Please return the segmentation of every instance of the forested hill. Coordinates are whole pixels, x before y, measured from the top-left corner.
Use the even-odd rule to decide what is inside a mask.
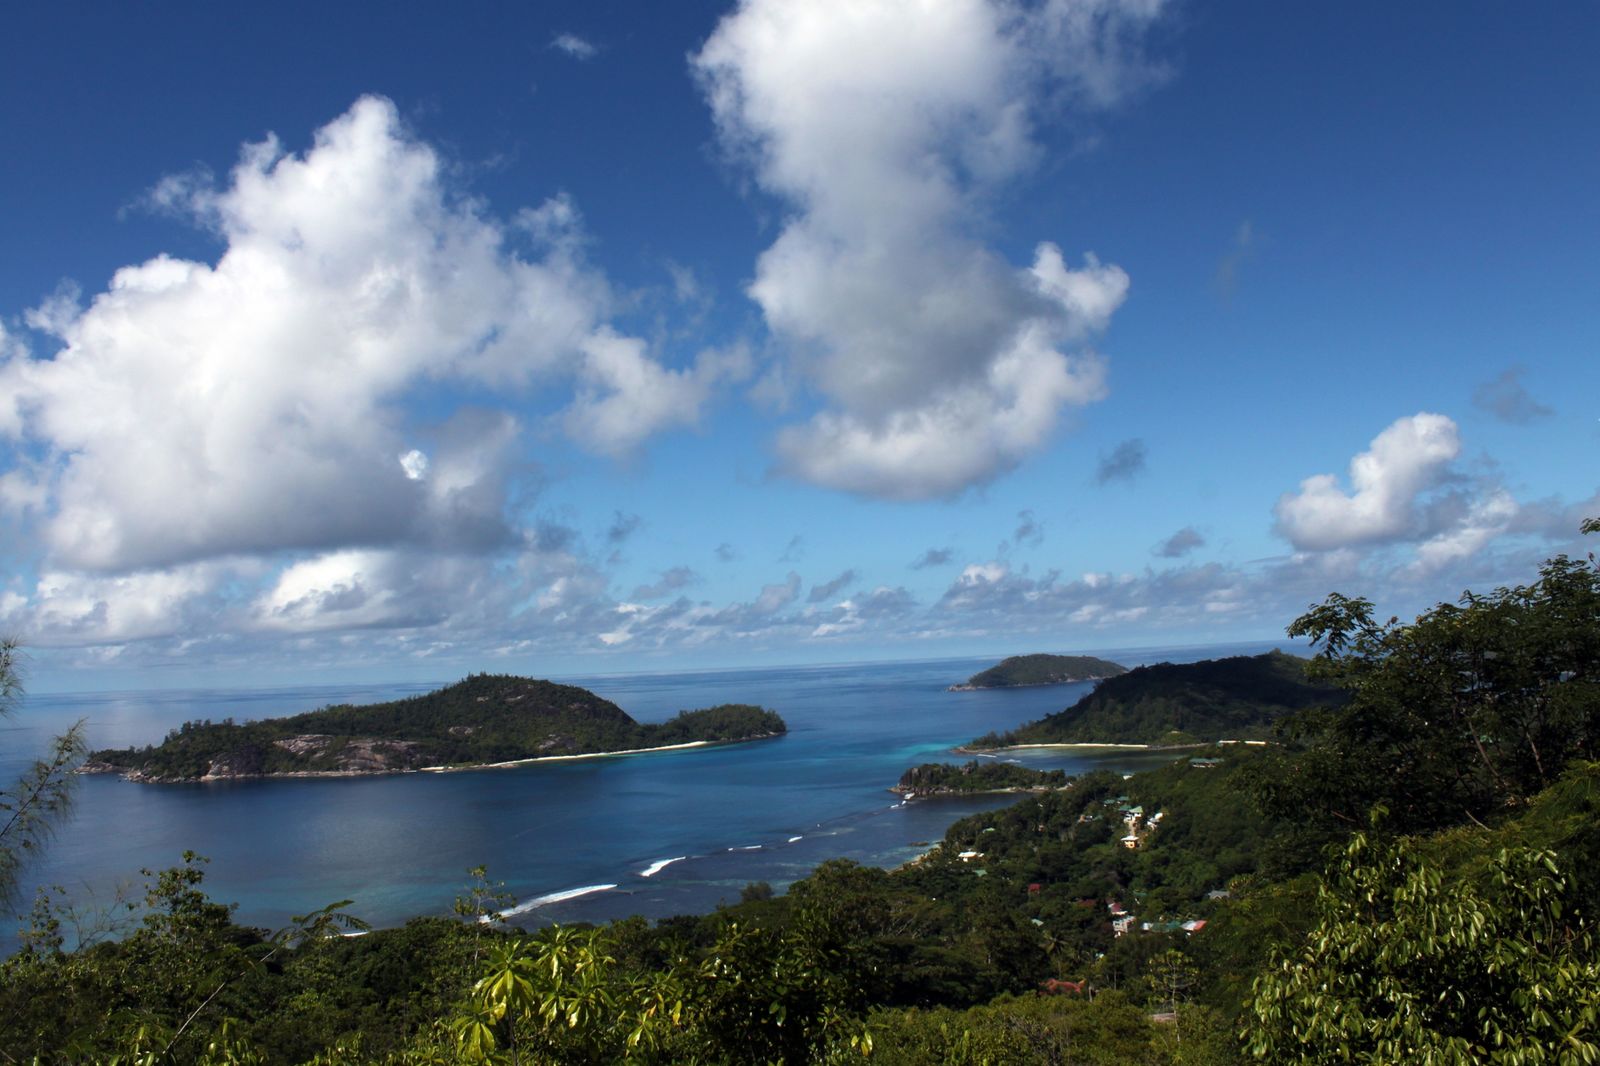
[[[663,724],[640,724],[615,704],[581,688],[514,676],[483,674],[417,697],[368,705],[338,705],[284,718],[238,723],[232,720],[188,722],[151,748],[95,751],[85,768],[92,772],[124,772],[134,779],[162,782],[291,774],[353,775],[503,762],[544,756],[590,754],[700,742],[727,742],[781,734],[787,727],[777,714],[751,705],[726,705],[683,713]]]
[[[1305,660],[1277,651],[1253,657],[1242,656],[1184,664],[1164,663],[1135,669],[1105,681],[1069,708],[1003,734],[992,733],[971,742],[967,747],[980,750],[1011,745],[1046,743],[1122,743],[1177,744],[1228,739],[1255,739],[1270,736],[1275,722],[1294,710],[1343,701],[1339,691],[1308,680]]]
[[[950,691],[957,691],[1059,684],[1108,678],[1126,673],[1127,669],[1119,664],[1093,657],[1046,654],[1031,654],[1008,657],[995,666],[974,675],[964,683],[950,686]]]

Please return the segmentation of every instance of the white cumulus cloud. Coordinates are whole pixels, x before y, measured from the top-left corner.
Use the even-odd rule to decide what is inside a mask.
[[[977,238],[985,197],[998,183],[1027,169],[1039,155],[1032,128],[1040,115],[1065,105],[1105,106],[1152,76],[1138,49],[1139,34],[1162,9],[1157,0],[1059,0],[1028,6],[981,0],[748,0],[723,20],[694,61],[726,146],[750,164],[760,185],[794,209],[777,239],[760,257],[749,292],[824,403],[811,420],[782,430],[776,446],[787,471],[815,483],[871,496],[910,499],[953,494],[1000,474],[1043,445],[1065,407],[1093,402],[1105,394],[1103,363],[1087,346],[1128,293],[1128,275],[1091,257],[1071,268],[1054,242],[1040,241],[1030,266],[1014,266]]]
[[[1298,492],[1283,495],[1275,509],[1278,527],[1297,549],[1318,551],[1411,538],[1419,532],[1419,497],[1444,481],[1450,464],[1460,454],[1461,446],[1456,424],[1446,416],[1424,412],[1398,419],[1374,438],[1368,449],[1351,459],[1348,492],[1333,474],[1320,474],[1304,479]]]
[[[9,472],[5,498],[42,513],[44,541],[54,564],[77,570],[123,572],[222,557],[408,544],[483,546],[514,538],[502,519],[503,461],[515,425],[489,417],[486,436],[458,433],[449,449],[422,449],[403,410],[407,390],[454,382],[511,391],[575,375],[582,386],[564,423],[576,439],[603,452],[623,451],[656,429],[694,422],[711,383],[732,372],[710,357],[689,371],[671,371],[605,324],[611,301],[605,278],[581,259],[580,220],[570,200],[559,196],[503,225],[450,187],[437,152],[407,133],[390,101],[368,96],[316,133],[311,149],[290,154],[273,138],[248,146],[224,188],[197,180],[164,184],[166,201],[215,230],[225,246],[215,264],[159,256],[117,271],[108,288],[81,307],[63,296],[29,319],[58,338],[60,350],[36,358],[12,338],[0,336],[0,435],[36,444],[44,460]]]

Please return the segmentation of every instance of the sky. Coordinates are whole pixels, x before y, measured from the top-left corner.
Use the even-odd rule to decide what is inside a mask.
[[[453,678],[471,670],[566,675],[1269,640],[1335,590],[1404,617],[1462,593],[1531,580],[1545,557],[1588,552],[1578,522],[1600,512],[1600,79],[1600,7],[1591,4],[1271,5],[1183,0],[745,0],[741,3],[114,5],[24,2],[7,8],[0,62],[0,630],[25,642],[35,691]]]

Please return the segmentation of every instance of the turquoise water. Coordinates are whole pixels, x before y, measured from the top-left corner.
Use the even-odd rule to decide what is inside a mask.
[[[471,867],[483,863],[522,903],[519,920],[528,924],[707,911],[756,880],[782,887],[831,856],[891,867],[919,853],[958,817],[1011,802],[1006,796],[899,803],[887,790],[911,764],[959,760],[948,749],[986,731],[1011,727],[1069,705],[1090,685],[967,693],[944,691],[993,660],[963,660],[566,679],[611,699],[642,721],[660,721],[685,708],[732,702],[753,702],[779,711],[791,727],[786,737],[739,745],[458,773],[148,786],[95,775],[81,780],[74,813],[24,879],[25,900],[35,884],[62,885],[78,898],[107,901],[142,868],[173,865],[187,848],[210,858],[206,885],[214,898],[237,903],[239,921],[269,927],[335,900],[352,899],[351,911],[382,927],[413,916],[448,912]],[[342,701],[369,702],[429,690],[434,684],[411,685],[31,696],[0,738],[0,771],[9,781],[50,734],[85,716],[94,748],[152,743],[185,719],[276,717]],[[1099,765],[1130,772],[1171,757],[1132,752],[1096,758],[1054,753],[1021,756],[1030,765],[1080,771]],[[1177,649],[1121,657],[1126,664],[1266,650],[1266,646]]]

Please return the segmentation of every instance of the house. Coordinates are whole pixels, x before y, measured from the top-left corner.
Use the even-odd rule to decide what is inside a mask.
[[[1042,892],[1043,884],[1041,883],[1030,883],[1027,887],[1028,896],[1037,896]]]
[[[1139,837],[1135,834],[1130,834],[1120,839],[1123,847],[1131,849],[1137,849],[1139,842]]]
[[[1083,995],[1085,990],[1086,981],[1071,981],[1055,978],[1051,978],[1041,983],[1039,995],[1055,995],[1064,994]]]

